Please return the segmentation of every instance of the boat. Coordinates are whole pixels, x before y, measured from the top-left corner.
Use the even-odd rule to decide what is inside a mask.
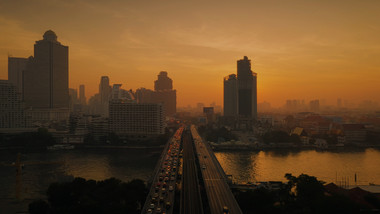
[[[66,144],[55,144],[57,145],[49,146],[46,148],[49,150],[67,150],[74,149],[75,147],[74,145]]]

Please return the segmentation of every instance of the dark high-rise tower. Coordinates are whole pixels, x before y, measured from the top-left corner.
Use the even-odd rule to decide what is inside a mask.
[[[224,78],[224,116],[236,116],[237,114],[237,106],[238,108],[237,99],[237,83],[236,74],[230,74],[230,75]]]
[[[80,85],[79,88],[79,100],[81,105],[86,105],[86,101],[85,90],[85,85]]]
[[[257,116],[257,74],[251,71],[251,60],[249,60],[247,56],[244,56],[244,59],[238,60],[237,63],[237,71],[238,93],[238,112],[239,116],[243,117],[256,118]]]
[[[172,79],[169,78],[167,72],[165,71],[161,71],[158,76],[158,78],[154,83],[154,87],[155,91],[164,90],[172,90],[173,88],[172,83]]]
[[[27,107],[52,109],[53,108],[69,108],[68,73],[68,46],[61,45],[61,43],[57,41],[57,35],[52,31],[48,29],[43,36],[43,40],[37,41],[34,46],[34,57],[29,57],[26,69],[24,73],[24,88],[23,90],[25,103]]]
[[[23,92],[23,73],[26,68],[27,63],[28,59],[27,58],[9,57],[8,58],[8,78],[9,82],[15,86],[16,86],[18,94]],[[21,98],[22,98],[22,94],[21,94]]]
[[[232,74],[224,78],[224,116],[238,116],[241,118],[246,118],[257,119],[257,74],[251,71],[251,62],[246,55],[244,58],[237,61],[237,75]]]

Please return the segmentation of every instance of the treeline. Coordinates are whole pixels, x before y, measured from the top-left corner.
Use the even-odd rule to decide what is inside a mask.
[[[7,146],[29,146],[33,147],[38,146],[47,146],[52,145],[56,143],[56,141],[52,135],[53,134],[49,133],[47,129],[43,128],[39,128],[36,132],[29,132],[17,134],[3,134],[5,133],[0,134],[0,145]]]
[[[88,180],[81,178],[75,178],[72,182],[56,183],[52,183],[47,190],[47,201],[43,200],[38,200],[29,204],[29,213],[32,214],[94,214],[111,214],[140,213],[140,209],[144,204],[148,191],[146,186],[143,181],[138,179],[127,182],[123,182],[115,178],[106,179],[102,181]]]
[[[255,190],[243,191],[236,191],[235,196],[243,212],[248,214],[252,213],[269,214],[332,214],[343,213],[347,214],[370,213],[375,209],[380,209],[380,200],[372,194],[366,195],[363,199],[367,205],[360,204],[353,201],[348,197],[342,194],[328,192],[322,182],[317,180],[315,177],[302,174],[297,177],[293,176],[289,173],[284,176],[287,178],[288,182],[284,184],[277,190],[269,190],[265,188],[259,188]]]
[[[219,140],[225,141],[236,140],[239,138],[229,130],[227,128],[223,127],[213,128],[213,126],[211,125],[204,125],[198,127],[198,131],[201,136],[205,138],[205,140],[213,142],[219,142]]]

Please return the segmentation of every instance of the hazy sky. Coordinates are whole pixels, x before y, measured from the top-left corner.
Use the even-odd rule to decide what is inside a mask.
[[[159,71],[165,70],[173,80],[179,106],[201,102],[208,104],[214,101],[218,104],[223,103],[223,77],[236,72],[236,61],[245,55],[252,59],[253,69],[258,75],[258,102],[266,101],[275,106],[282,105],[288,97],[308,100],[318,98],[334,103],[338,97],[358,101],[368,99],[380,101],[380,0],[267,0],[263,1],[183,0],[34,0],[0,0],[0,79],[7,79],[7,56],[27,57],[33,54],[33,46],[36,41],[41,39],[44,32],[49,29],[55,31],[61,44],[69,46],[69,75],[71,88],[79,88],[79,84],[86,84],[87,98],[97,92],[101,75],[109,75],[111,83],[121,83],[125,89],[152,88]]]

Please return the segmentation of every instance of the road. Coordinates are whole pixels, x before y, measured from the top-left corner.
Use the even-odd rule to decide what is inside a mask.
[[[214,214],[219,214],[223,213],[223,208],[226,207],[228,208],[230,214],[241,214],[242,212],[238,204],[227,183],[227,179],[223,170],[220,166],[215,157],[212,150],[203,142],[196,129],[195,126],[191,126],[191,130],[197,154],[199,158],[199,162],[201,169],[207,196],[211,213]]]
[[[199,182],[197,173],[197,169],[195,161],[194,149],[194,145],[191,138],[191,134],[189,131],[185,131],[183,135],[183,172],[182,181],[181,204],[181,214],[203,214],[203,210],[202,203],[199,186]]]
[[[180,145],[182,133],[185,127],[180,127],[176,132],[173,137],[169,140],[163,151],[155,170],[155,173],[152,180],[152,184],[144,206],[141,213],[144,214],[149,214],[160,213],[164,212],[167,214],[173,213],[173,208],[175,197],[176,183],[180,181],[177,180],[179,160]]]

